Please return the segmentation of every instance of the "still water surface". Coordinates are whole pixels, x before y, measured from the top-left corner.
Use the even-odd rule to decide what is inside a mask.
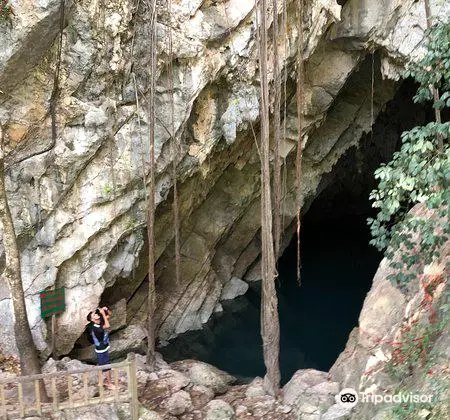
[[[302,237],[302,272],[301,287],[296,282],[296,240],[292,242],[279,260],[279,278],[277,282],[281,335],[280,364],[283,383],[287,381],[297,369],[312,368],[328,371],[344,347],[350,332],[357,324],[363,302],[381,258],[374,248],[368,245],[369,235],[365,217],[351,216],[319,223],[304,223]],[[254,282],[245,296],[223,304],[225,312],[215,315],[202,331],[188,332],[173,340],[166,346],[159,349],[167,361],[191,358],[211,363],[245,381],[264,374],[261,338],[259,334],[260,320],[260,285]]]

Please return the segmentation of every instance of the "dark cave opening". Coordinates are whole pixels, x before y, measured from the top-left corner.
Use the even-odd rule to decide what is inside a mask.
[[[311,221],[305,218],[302,239],[302,285],[298,285],[296,279],[296,240],[290,244],[279,261],[279,278],[277,282],[281,336],[280,341],[280,366],[284,384],[297,369],[312,368],[327,372],[344,347],[351,329],[356,326],[364,298],[370,287],[373,276],[380,261],[380,255],[368,245],[368,234],[364,216],[343,216],[338,218],[320,222]],[[193,358],[207,362],[236,376],[244,382],[256,376],[264,376],[264,368],[260,332],[260,282],[252,283],[246,295],[222,304],[225,310],[220,314],[216,314],[203,330],[188,332],[175,339],[167,346],[159,349],[166,360],[173,361],[185,358]]]
[[[368,196],[376,184],[372,174],[381,163],[389,161],[393,154],[400,146],[401,133],[431,118],[431,111],[413,103],[412,99],[416,86],[409,80],[402,83],[393,100],[388,103],[375,122],[373,130],[362,138],[358,147],[352,147],[338,162],[331,173],[324,177],[317,196],[303,218],[301,243],[302,259],[302,285],[298,285],[296,279],[296,238],[292,240],[278,261],[279,276],[277,283],[281,335],[280,340],[280,365],[283,384],[299,369],[310,368],[328,371],[344,348],[350,332],[357,324],[364,299],[371,286],[373,277],[381,259],[381,255],[369,245],[369,231],[366,221],[371,212]],[[202,330],[184,333],[159,350],[167,361],[192,358],[210,363],[234,375],[244,382],[256,376],[264,376],[264,370],[260,332],[260,283],[251,283],[248,292],[235,300],[222,302],[224,311],[214,315]]]

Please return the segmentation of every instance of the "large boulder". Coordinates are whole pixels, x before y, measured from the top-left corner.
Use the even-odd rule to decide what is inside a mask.
[[[189,377],[192,384],[204,386],[211,389],[215,394],[222,394],[226,392],[231,384],[236,380],[234,377],[206,363],[193,360],[185,360],[178,362],[172,363],[171,367],[176,370],[182,372]]]
[[[163,420],[163,417],[159,414],[156,412],[152,410],[148,410],[147,408],[141,406],[140,408],[139,415],[139,420]]]
[[[205,420],[232,420],[234,417],[234,411],[230,404],[226,403],[225,401],[219,400],[212,400],[205,406],[204,410],[205,416]]]
[[[171,369],[162,369],[155,373],[156,377],[148,377],[144,389],[141,390],[140,395],[140,400],[147,406],[152,407],[156,407],[167,410],[171,407],[176,411],[175,407],[190,406],[187,402],[190,398],[188,399],[185,393],[180,394],[171,401],[170,398],[188,386],[190,382],[189,378],[182,373]],[[182,403],[183,400],[186,404]]]
[[[247,398],[256,397],[260,397],[266,395],[266,392],[264,388],[264,380],[261,378],[257,377],[249,384],[246,390],[245,394]]]
[[[190,394],[183,390],[181,390],[176,392],[166,399],[160,404],[160,408],[166,411],[170,414],[176,416],[182,415],[186,412],[191,410],[193,406],[192,403]]]
[[[157,371],[160,370],[166,370],[170,368],[169,363],[165,362],[161,354],[157,352],[155,354],[155,368]],[[138,370],[148,370],[147,367],[147,359],[146,355],[139,354],[135,354],[136,361],[136,365]]]
[[[208,403],[214,398],[214,392],[209,388],[205,386],[201,385],[193,385],[189,390],[191,397],[192,402],[195,409],[199,409],[203,407]]]
[[[338,404],[335,404],[329,408],[321,418],[321,420],[335,420],[339,419],[342,420],[346,420],[350,418],[350,414],[351,410]]]
[[[283,388],[283,404],[294,407],[300,418],[320,419],[323,414],[335,403],[335,395],[339,393],[340,388],[339,383],[330,380],[329,374],[311,369],[297,371],[290,380]]]

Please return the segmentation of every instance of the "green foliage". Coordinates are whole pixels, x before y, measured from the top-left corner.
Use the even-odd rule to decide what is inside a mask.
[[[112,190],[112,188],[109,184],[105,184],[102,189],[104,195],[108,195],[111,194]]]
[[[450,152],[449,148],[450,126],[448,122],[440,123],[432,122],[424,126],[416,127],[402,134],[402,149],[395,153],[390,163],[383,165],[375,171],[375,178],[379,181],[378,188],[371,193],[370,198],[373,202],[372,206],[378,210],[377,218],[368,220],[372,236],[371,244],[382,250],[386,250],[386,256],[392,260],[391,266],[396,270],[390,279],[396,284],[405,284],[417,275],[413,268],[419,263],[428,264],[438,257],[438,249],[450,236],[450,228],[448,220],[448,205],[450,201],[449,181],[450,177]],[[432,101],[433,97],[429,87],[432,86],[440,90],[440,99],[433,105],[440,110],[450,106],[450,24],[438,23],[429,31],[426,55],[418,62],[409,65],[406,75],[414,78],[421,85],[414,98],[415,102]],[[423,203],[426,209],[433,211],[433,218],[427,210],[415,215],[407,212],[417,203]],[[394,252],[403,249],[401,260],[393,261]]]
[[[445,107],[450,107],[450,24],[448,23],[437,23],[428,34],[428,41],[426,53],[422,59],[416,63],[411,63],[406,72],[405,76],[413,78],[421,85],[414,98],[414,102],[422,102],[434,100],[430,87],[431,86],[442,91],[440,98],[434,105],[437,109],[442,109]]]

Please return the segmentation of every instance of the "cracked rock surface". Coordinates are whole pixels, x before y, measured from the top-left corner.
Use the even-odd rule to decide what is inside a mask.
[[[84,328],[86,314],[102,301],[110,305],[125,299],[128,325],[145,321],[146,221],[145,180],[148,173],[148,153],[147,98],[149,86],[149,11],[145,2],[129,0],[93,0],[65,1],[59,85],[54,125],[50,110],[57,56],[61,12],[59,0],[35,2],[18,2],[11,22],[0,22],[0,121],[6,126],[7,155],[7,189],[21,251],[23,280],[33,337],[43,356],[48,355],[48,327],[40,317],[38,292],[50,287],[66,287],[67,311],[57,319],[57,354],[69,354]],[[253,134],[259,131],[259,82],[253,0],[202,1],[182,0],[173,3],[170,15],[163,0],[158,3],[157,48],[157,117],[156,150],[157,163],[156,222],[158,315],[160,340],[166,340],[190,329],[201,328],[230,289],[234,278],[246,280],[259,255],[259,162]],[[343,153],[357,142],[371,127],[371,52],[378,49],[373,110],[375,117],[395,92],[399,73],[406,60],[420,54],[425,24],[424,7],[414,0],[371,2],[348,1],[343,8],[331,0],[315,0],[308,9],[305,53],[306,65],[305,141],[302,194],[304,208],[313,200],[322,176],[330,171]],[[295,57],[297,49],[296,12],[292,1],[287,2],[288,35],[277,40],[280,50],[280,65],[287,77],[286,120],[287,135],[282,145],[287,175],[284,215],[287,240],[291,234],[289,226],[295,214],[293,187],[296,133],[295,90]],[[180,204],[182,255],[182,282],[175,282],[171,199],[173,195],[170,169],[175,158]],[[15,353],[10,296],[6,284],[0,278],[0,340],[6,352]],[[166,47],[170,31],[173,39],[172,56]],[[450,6],[430,2],[445,13]],[[176,154],[172,156],[170,142],[174,137]],[[169,80],[173,73],[173,96]],[[0,270],[3,250],[0,240]],[[187,403],[183,395],[176,400]]]

